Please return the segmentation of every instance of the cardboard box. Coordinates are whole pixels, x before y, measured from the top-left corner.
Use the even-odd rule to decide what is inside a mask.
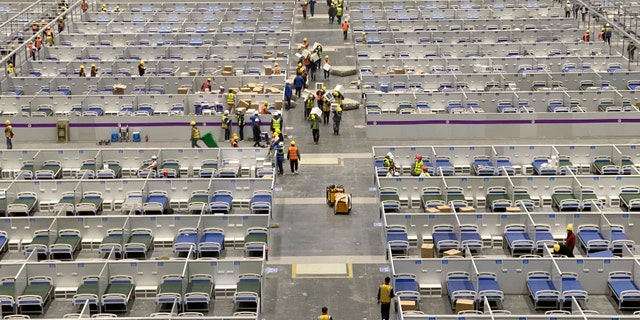
[[[458,299],[456,300],[455,313],[457,314],[462,311],[470,310],[474,310],[474,300],[468,299]]]
[[[178,94],[188,94],[189,92],[189,88],[178,88]]]
[[[240,88],[240,92],[244,93],[248,93],[252,92],[252,89],[247,87],[242,87],[244,88]]]
[[[279,88],[272,87],[268,88],[266,88],[266,93],[271,93],[278,94],[282,92],[278,89]]]
[[[251,99],[240,99],[238,103],[238,107],[245,108],[249,108],[251,105]]]
[[[506,210],[506,212],[519,212],[521,211],[520,207],[507,207]]]
[[[263,59],[272,59],[273,57],[274,56],[270,53],[264,53],[263,55]]]
[[[273,70],[271,66],[264,66],[264,71],[265,75],[271,75],[273,74]]]
[[[416,301],[411,300],[411,301],[406,300],[402,300],[401,302],[400,300],[400,306],[402,311],[409,311],[416,310]]]
[[[443,257],[458,256],[463,256],[462,252],[456,249],[451,249],[443,252]]]
[[[190,70],[189,73],[190,76],[197,76],[198,72],[197,70]]]
[[[429,213],[440,213],[440,210],[436,208],[428,208],[424,210],[426,211],[424,212]]]
[[[276,56],[279,58],[284,58],[285,56],[284,52],[277,52]]]
[[[423,243],[421,247],[421,258],[433,258],[434,256],[434,244],[432,243]]]
[[[116,95],[124,95],[126,90],[127,86],[123,84],[116,84],[115,86],[114,84],[113,94]]]
[[[248,82],[247,87],[252,89],[258,86],[258,84],[254,83],[249,83]]]
[[[272,179],[273,177],[273,175],[263,175],[262,178],[267,179]]]
[[[259,106],[260,107],[258,103],[256,102],[251,102],[250,109],[259,110]]]
[[[254,88],[253,88],[252,92],[255,93],[263,93],[264,89],[263,87],[256,87]]]
[[[282,110],[283,102],[282,100],[275,100],[275,108],[278,110]]]
[[[231,71],[222,71],[221,74],[223,76],[233,76],[233,72]]]
[[[451,207],[447,205],[439,205],[441,206],[437,206],[436,209],[440,211],[438,212],[449,213],[451,212]]]
[[[225,66],[223,66],[223,71],[232,72],[233,70],[233,66],[227,65]]]
[[[474,212],[476,211],[474,207],[468,206],[467,207],[463,207],[458,210],[461,212]]]

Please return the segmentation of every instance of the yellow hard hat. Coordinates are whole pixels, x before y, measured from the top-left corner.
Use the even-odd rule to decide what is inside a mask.
[[[207,78],[207,81],[211,81],[211,78]]]
[[[590,30],[588,29],[584,32],[589,33],[590,33]]]
[[[6,125],[10,125],[11,124],[10,120],[6,120],[5,123]]]
[[[195,121],[191,121],[190,124],[191,126],[195,126],[196,124],[196,122]]]
[[[105,5],[103,2],[102,7],[106,7],[106,3]]]
[[[559,251],[560,249],[560,245],[556,243],[556,244],[553,245],[553,250],[555,251]]]
[[[293,139],[290,143],[291,145],[295,145],[295,141]]]
[[[337,107],[336,110],[338,112],[342,112],[342,108],[341,107]]]
[[[323,101],[327,101],[327,99],[323,97],[322,101],[323,99]]]
[[[573,226],[572,224],[568,224],[566,228],[567,231],[573,231]]]
[[[328,59],[330,57],[327,55],[324,57]]]
[[[304,38],[303,41],[307,41],[307,38]]]
[[[326,86],[322,86],[322,90],[326,90],[327,89]]]
[[[301,49],[301,45],[299,45],[298,44],[297,49]]]
[[[84,65],[80,65],[80,69],[84,69]]]
[[[140,61],[140,64],[143,65],[144,65],[144,61]]]
[[[278,67],[278,63],[276,61],[274,64],[275,67]]]
[[[315,114],[311,114],[310,118],[313,119],[315,119],[316,115],[315,117]]]
[[[235,132],[232,137],[233,140],[237,140],[238,138],[238,136]]]
[[[264,105],[268,105],[269,102],[268,101],[264,101]]]
[[[362,34],[365,35],[367,33],[363,31]]]
[[[299,62],[298,65],[299,67],[302,66],[302,63]]]
[[[97,65],[93,64],[92,63],[91,67],[95,67]]]
[[[32,23],[36,23],[36,20],[32,20]]]
[[[44,19],[42,19],[42,23],[46,23],[46,20]]]

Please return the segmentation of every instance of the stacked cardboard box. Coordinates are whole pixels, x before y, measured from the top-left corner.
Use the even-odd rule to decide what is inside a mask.
[[[127,86],[123,84],[117,84],[114,86],[113,93],[115,95],[123,95],[125,94],[124,90],[125,91]]]
[[[474,310],[474,300],[468,299],[457,299],[455,303],[455,313],[457,314],[462,311],[470,310]]]
[[[434,256],[434,244],[432,243],[424,243],[421,248],[421,258],[433,258]]]
[[[458,256],[463,256],[462,252],[456,249],[451,249],[443,252],[443,257]]]
[[[400,305],[402,311],[411,311],[416,310],[416,301],[402,300]]]
[[[238,103],[238,107],[241,108],[250,108],[252,103],[251,99],[240,99]]]
[[[264,67],[264,71],[265,75],[272,75],[273,73],[273,71],[271,66],[265,65]]]
[[[281,100],[275,100],[275,107],[277,110],[281,110],[282,109],[283,101]]]

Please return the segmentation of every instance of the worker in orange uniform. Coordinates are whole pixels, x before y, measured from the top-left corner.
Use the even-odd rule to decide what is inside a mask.
[[[38,35],[40,34],[36,35],[35,43],[35,47],[38,52],[39,52],[40,48],[41,50],[42,44],[42,39],[40,35]]]
[[[264,101],[263,105],[261,105],[259,112],[261,114],[266,115],[264,114],[269,114],[268,109],[268,101]]]
[[[84,65],[80,65],[79,72],[79,77],[86,77],[86,75]]]
[[[30,41],[27,47],[28,54],[30,55],[33,61],[37,60],[36,59],[36,49],[33,42],[34,41]]]
[[[349,27],[349,23],[347,19],[346,18],[342,24],[343,37],[346,42],[347,38]]]
[[[278,63],[276,61],[274,64],[273,74],[275,75],[279,75],[281,74],[281,70]]]
[[[299,150],[296,146],[295,141],[292,140],[290,143],[290,146],[288,150],[287,157],[290,163],[290,168],[291,172],[294,176],[298,174],[298,166],[300,159],[301,159]]]
[[[83,0],[81,5],[81,9],[84,13],[85,12],[88,10],[88,2],[87,4],[86,0]]]
[[[583,35],[583,42],[584,42],[588,43],[590,40],[590,31],[588,28]]]
[[[309,45],[309,41],[308,43],[307,38],[304,38],[302,44],[306,50],[307,48],[308,50]]]
[[[44,33],[45,35],[45,40],[47,44],[47,45],[52,46],[54,45],[53,34],[53,32],[50,27],[47,27]]]
[[[35,21],[37,20],[33,20],[32,23],[31,28],[34,35],[39,32],[40,28],[39,24]]]

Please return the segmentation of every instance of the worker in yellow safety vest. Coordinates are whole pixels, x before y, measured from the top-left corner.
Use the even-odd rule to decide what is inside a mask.
[[[411,175],[415,176],[419,176],[423,171],[424,164],[423,163],[422,159],[422,155],[418,154],[416,154],[413,168],[411,174]]]
[[[271,120],[271,132],[281,131],[282,129],[282,119],[278,111],[276,111],[273,116]]]
[[[229,89],[226,98],[226,102],[229,107],[229,111],[232,111],[233,107],[234,109],[235,101],[235,94],[233,89]]]
[[[386,276],[383,284],[379,288],[377,296],[377,300],[381,307],[381,316],[382,320],[390,320],[390,314],[389,316],[390,310],[391,300],[395,295],[392,287],[390,284],[390,277]]]
[[[331,316],[328,313],[328,308],[326,307],[322,307],[322,314],[316,319],[321,320],[333,320]]]
[[[198,142],[200,139],[200,132],[198,127],[197,126],[195,121],[191,121],[190,123],[191,127],[191,139],[192,148],[200,148],[199,144],[198,146]]]

